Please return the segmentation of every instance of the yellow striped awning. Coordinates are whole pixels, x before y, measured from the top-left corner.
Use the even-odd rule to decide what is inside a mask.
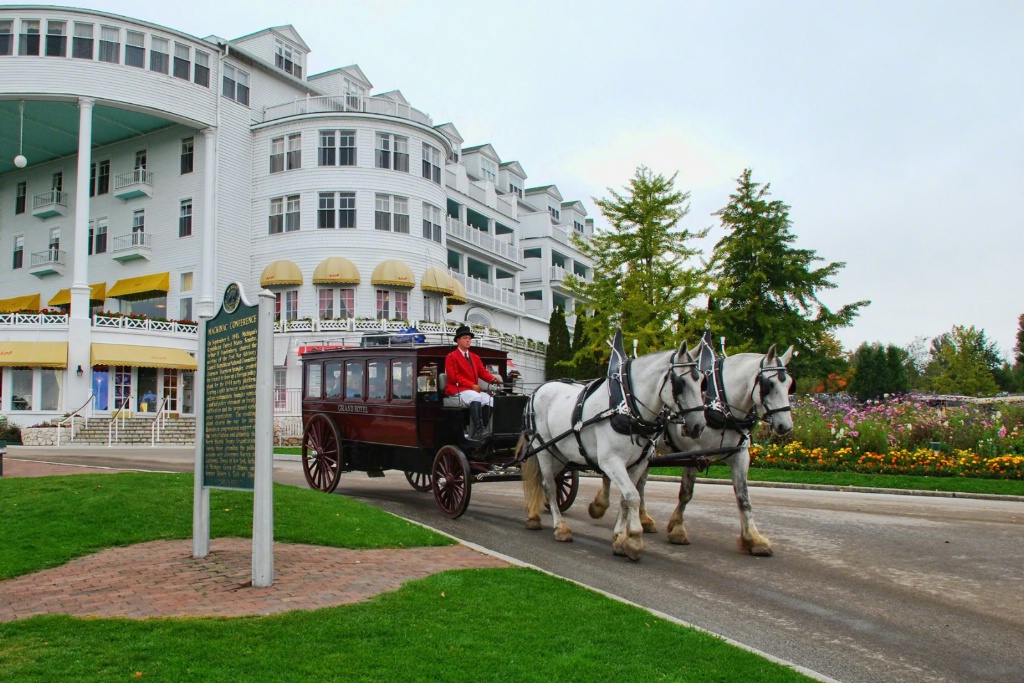
[[[420,283],[421,290],[439,292],[446,295],[450,295],[454,292],[453,281],[446,271],[438,267],[431,267],[426,269]]]
[[[303,284],[303,278],[300,268],[294,263],[287,260],[279,260],[271,263],[266,267],[262,273],[260,281],[261,286],[299,285]]]
[[[110,290],[106,292],[106,297],[129,300],[138,300],[152,298],[156,293],[168,293],[170,283],[169,272],[155,274],[118,280]]]
[[[8,298],[4,299],[0,299],[0,313],[5,312],[15,312],[23,310],[39,311],[41,296],[37,294]]]
[[[313,284],[359,284],[361,280],[360,274],[356,266],[349,260],[343,257],[331,257],[326,259],[318,265],[313,274]]]
[[[94,343],[91,347],[91,366],[113,365],[158,368],[175,368],[185,370],[197,370],[197,360],[183,349],[115,344],[102,344]]]
[[[380,263],[375,269],[371,278],[371,283],[375,285],[409,287],[415,287],[415,278],[411,269],[408,265],[401,261],[396,259],[390,259]]]
[[[67,364],[67,350],[68,344],[64,342],[0,342],[0,366],[37,367],[65,368]]]
[[[466,291],[463,285],[458,280],[451,278],[453,286],[453,292],[446,297],[449,303],[458,304],[466,304],[468,300]]]
[[[69,288],[59,290],[48,302],[48,306],[66,306],[70,305],[71,300]],[[101,303],[106,300],[106,283],[91,284],[90,302]]]

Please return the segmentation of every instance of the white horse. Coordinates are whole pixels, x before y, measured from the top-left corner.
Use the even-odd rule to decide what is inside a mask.
[[[774,434],[784,435],[793,429],[789,395],[794,379],[785,366],[792,357],[793,347],[778,357],[773,344],[766,355],[747,353],[733,355],[724,359],[722,369],[728,423],[717,427],[712,419],[707,429],[696,435],[679,424],[668,425],[662,446],[674,452],[709,451],[708,461],[724,460],[729,463],[734,491],[740,514],[741,532],[738,540],[741,550],[756,556],[771,556],[773,552],[767,538],[760,534],[753,520],[747,481],[750,458],[750,434],[755,418],[767,422]],[[668,522],[669,542],[676,544],[689,544],[689,538],[683,523],[683,513],[693,494],[698,467],[684,467],[677,506]],[[602,487],[588,509],[593,518],[602,517],[609,505],[609,478],[605,475]],[[643,491],[647,476],[646,470],[637,487],[641,500],[640,518],[645,532],[656,532],[655,521],[648,516],[643,501]],[[657,458],[651,464],[657,467]]]
[[[661,415],[664,409],[681,415],[688,432],[699,435],[705,425],[700,375],[685,342],[677,350],[652,353],[629,361],[622,366],[622,383],[626,396],[626,403],[634,417],[632,434],[619,433],[613,429],[610,413],[610,380],[602,380],[584,400],[581,413],[574,418],[575,407],[583,394],[583,384],[558,381],[547,382],[535,391],[526,409],[528,430],[520,440],[518,452],[525,455],[527,448],[537,450],[535,456],[527,457],[522,468],[527,514],[527,529],[541,529],[540,510],[546,499],[552,515],[555,541],[572,542],[572,531],[563,518],[558,506],[555,477],[567,464],[601,470],[624,494],[613,534],[613,552],[638,560],[643,550],[643,530],[639,520],[640,497],[635,485],[647,466],[647,457],[653,450],[651,439],[658,439],[665,424]]]

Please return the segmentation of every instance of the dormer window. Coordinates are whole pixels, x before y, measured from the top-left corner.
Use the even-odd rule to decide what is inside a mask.
[[[560,211],[552,206],[549,206],[549,212],[553,219],[557,223],[560,219]]]
[[[276,39],[276,48],[275,65],[280,69],[300,79],[303,77],[303,53],[294,48],[280,39]]]
[[[517,179],[513,178],[509,180],[509,184],[508,191],[516,196],[521,199],[523,198],[523,189],[518,183]]]
[[[492,181],[493,182],[497,180],[497,165],[493,161],[481,157],[480,164],[481,175],[483,179]]]

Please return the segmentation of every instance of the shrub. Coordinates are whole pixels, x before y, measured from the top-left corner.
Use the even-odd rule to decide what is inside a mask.
[[[9,423],[5,416],[0,416],[0,441],[5,441],[9,444],[21,444],[21,429],[16,425]]]

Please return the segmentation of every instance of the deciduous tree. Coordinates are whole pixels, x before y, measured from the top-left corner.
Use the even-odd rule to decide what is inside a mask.
[[[985,396],[995,394],[999,388],[992,371],[993,361],[998,367],[999,355],[994,343],[988,342],[983,331],[971,326],[954,326],[951,331],[932,339],[931,359],[925,370],[925,383],[927,388],[937,393],[958,394],[970,396]]]

